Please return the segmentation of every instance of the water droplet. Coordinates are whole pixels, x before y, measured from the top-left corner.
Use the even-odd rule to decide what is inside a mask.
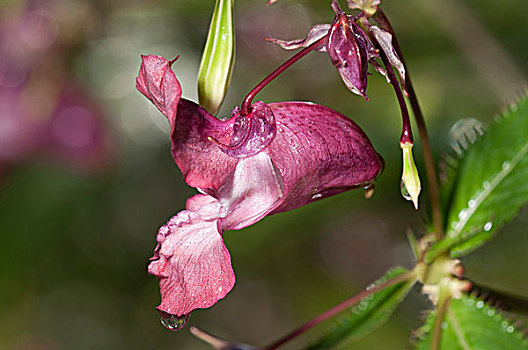
[[[318,199],[322,197],[322,194],[321,193],[317,193],[313,195],[312,195],[311,199]]]
[[[358,308],[362,311],[366,310],[366,309],[368,305],[369,304],[365,301],[361,301],[358,306]]]
[[[506,321],[502,321],[501,326],[502,328],[506,328],[508,326],[508,322]]]
[[[490,231],[493,225],[492,222],[487,222],[484,226],[483,228],[486,232]]]
[[[484,181],[482,185],[485,190],[489,189],[491,185],[490,182],[486,181]]]
[[[466,219],[467,217],[468,212],[467,209],[462,209],[464,210],[461,210],[458,216],[459,219],[462,220]]]
[[[364,187],[365,192],[364,195],[365,199],[369,199],[372,198],[375,192],[375,189],[374,184],[370,184]]]
[[[160,310],[158,310],[160,317],[161,322],[163,326],[169,330],[174,331],[176,331],[182,329],[186,324],[190,317],[190,314],[179,316],[172,314],[170,314]]]
[[[475,207],[476,203],[476,200],[472,199],[470,201],[469,199],[468,206],[470,208],[471,208]]]
[[[400,184],[400,188],[401,194],[403,198],[409,201],[412,200],[412,199],[403,181],[401,181]]]
[[[510,168],[510,162],[506,161],[504,163],[503,161],[502,168],[504,171],[508,171]]]
[[[508,334],[509,333],[513,333],[514,331],[514,327],[512,326],[508,326],[507,329]]]
[[[476,303],[476,307],[479,309],[483,308],[484,304],[484,301],[481,300]]]
[[[488,316],[490,316],[490,317],[495,315],[495,311],[492,309],[491,309],[487,311]]]

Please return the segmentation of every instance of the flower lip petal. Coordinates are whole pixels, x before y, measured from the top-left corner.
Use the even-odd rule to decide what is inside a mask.
[[[168,314],[179,316],[187,315],[195,309],[200,308],[208,308],[224,297],[232,288],[235,282],[235,276],[231,266],[231,260],[218,229],[218,219],[222,216],[219,211],[217,216],[211,215],[213,207],[221,208],[217,200],[210,196],[200,194],[189,199],[187,203],[187,210],[181,212],[169,220],[167,224],[160,229],[157,239],[159,244],[155,252],[155,260],[151,260],[148,268],[149,274],[159,277],[162,300],[157,309]]]

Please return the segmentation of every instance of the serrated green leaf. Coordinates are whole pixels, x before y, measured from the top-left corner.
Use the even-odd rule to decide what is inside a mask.
[[[463,297],[465,298],[451,300],[450,304],[442,324],[442,332],[439,350],[445,350],[499,350],[519,350],[528,349],[528,344],[523,338],[522,334],[519,332],[493,308],[487,305],[484,301],[471,297]],[[431,312],[427,319],[425,324],[418,332],[421,339],[416,345],[416,350],[430,350],[432,339],[432,329],[436,312]]]
[[[456,257],[469,253],[491,239],[494,234],[502,225],[510,220],[528,200],[528,99],[524,98],[514,107],[494,123],[486,133],[469,148],[454,173],[456,177],[443,189],[444,197],[450,198],[446,218],[446,238],[433,247],[427,256],[430,258],[450,249],[452,257]]]
[[[350,309],[347,314],[342,316],[335,321],[331,329],[315,343],[307,347],[306,350],[327,349],[331,348],[345,339],[349,341],[358,339],[385,323],[408,293],[415,282],[415,279],[411,278],[381,290],[364,299]],[[408,271],[400,267],[391,270],[384,276],[373,284],[378,285],[390,279],[404,274]]]

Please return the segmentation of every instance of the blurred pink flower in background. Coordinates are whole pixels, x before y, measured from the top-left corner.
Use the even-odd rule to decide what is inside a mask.
[[[72,56],[82,38],[60,34],[66,32],[75,33],[75,28],[59,27],[66,24],[60,17],[64,14],[52,12],[59,6],[52,7],[50,2],[30,1],[26,7],[13,7],[8,9],[1,20],[0,37],[0,173],[15,164],[38,158],[86,172],[100,171],[109,164],[109,133],[101,108],[96,100],[87,93],[68,68]]]

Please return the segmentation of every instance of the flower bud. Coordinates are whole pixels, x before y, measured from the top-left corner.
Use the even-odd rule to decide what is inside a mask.
[[[418,209],[418,199],[421,189],[420,178],[413,158],[412,151],[413,143],[400,143],[400,147],[402,148],[403,156],[403,168],[401,184],[401,191],[402,195],[406,200],[410,200],[413,202],[415,209]]]
[[[223,101],[229,85],[235,58],[235,45],[233,13],[233,0],[216,0],[207,38],[200,65],[198,77],[198,92],[200,105],[212,114],[215,114],[219,109]]]

